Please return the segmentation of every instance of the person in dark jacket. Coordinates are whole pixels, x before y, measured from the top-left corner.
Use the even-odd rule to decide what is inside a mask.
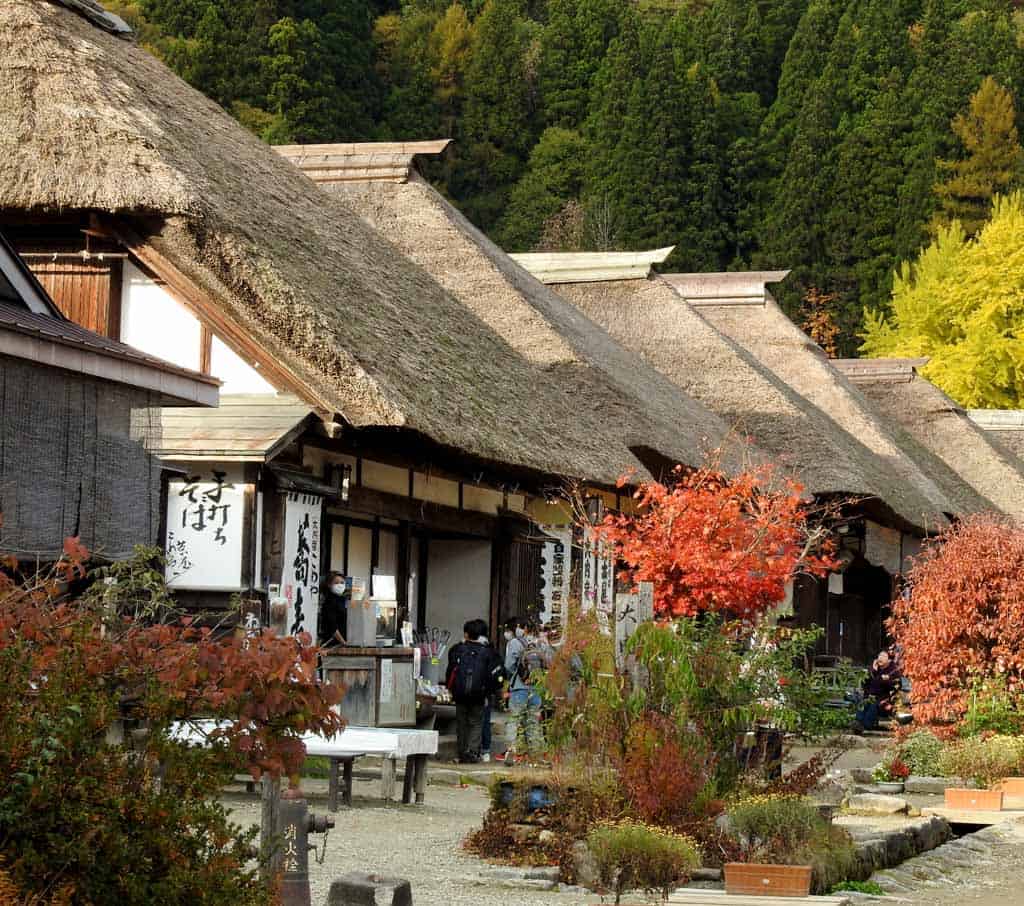
[[[350,593],[347,587],[346,577],[337,571],[329,573],[322,586],[321,604],[318,625],[321,645],[326,645],[344,643],[347,631],[347,606]]]
[[[458,759],[460,763],[475,763],[481,760],[482,737],[487,699],[500,684],[501,660],[487,641],[488,626],[483,620],[468,620],[464,626],[464,640],[449,651],[447,684],[456,705]]]
[[[894,711],[896,694],[900,687],[901,676],[897,663],[892,659],[887,651],[881,651],[873,662],[863,686],[865,699],[857,716],[858,723],[866,730],[875,730],[881,717],[891,717]]]

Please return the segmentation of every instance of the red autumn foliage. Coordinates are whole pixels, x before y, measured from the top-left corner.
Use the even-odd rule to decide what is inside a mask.
[[[202,717],[219,719],[227,725],[213,734],[241,755],[254,779],[266,772],[274,776],[297,774],[306,754],[299,736],[308,730],[330,736],[344,728],[342,720],[332,707],[340,698],[340,688],[321,684],[316,678],[317,650],[306,638],[278,637],[268,630],[258,637],[243,638],[192,625],[187,617],[172,623],[149,624],[89,609],[67,595],[68,584],[85,576],[88,553],[77,539],[67,539],[64,557],[49,574],[21,583],[0,572],[0,653],[15,646],[30,660],[27,689],[47,682],[47,677],[63,670],[73,655],[79,688],[95,687],[118,692],[125,715],[164,728],[172,722]]]
[[[672,824],[691,814],[695,800],[707,784],[713,772],[713,760],[706,742],[697,733],[682,735],[671,718],[652,712],[633,725],[627,737],[619,772],[623,787],[632,806],[640,817],[650,822]]]
[[[991,676],[1003,679],[1011,693],[1024,692],[1024,529],[994,516],[974,516],[952,527],[927,547],[909,572],[910,595],[894,602],[888,628],[902,649],[903,672],[911,681],[915,722],[925,724],[947,724],[961,720],[967,710],[970,690],[975,683]]]
[[[690,617],[707,612],[727,612],[743,618],[754,618],[784,600],[786,585],[799,571],[822,576],[833,566],[825,530],[813,524],[802,487],[794,481],[777,477],[771,467],[753,468],[731,478],[711,466],[689,471],[677,466],[671,486],[656,482],[642,483],[634,495],[636,510],[632,515],[608,516],[597,531],[603,539],[615,544],[617,557],[628,566],[622,578],[633,583],[654,582],[656,613],[663,617]]]

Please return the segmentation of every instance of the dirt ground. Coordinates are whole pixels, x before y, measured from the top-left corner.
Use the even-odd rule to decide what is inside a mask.
[[[461,851],[461,842],[468,832],[479,827],[488,802],[486,792],[479,786],[430,785],[424,806],[379,805],[379,782],[355,780],[353,807],[335,813],[336,827],[328,835],[325,864],[311,864],[312,903],[316,906],[325,904],[331,881],[351,871],[374,872],[410,880],[415,906],[506,906],[511,903],[544,906],[578,906],[598,901],[593,895],[502,887],[497,880],[481,876],[491,866]],[[233,796],[225,803],[232,809],[233,819],[244,826],[259,823],[260,813],[257,797]],[[311,807],[315,813],[326,813],[326,803],[314,800]]]

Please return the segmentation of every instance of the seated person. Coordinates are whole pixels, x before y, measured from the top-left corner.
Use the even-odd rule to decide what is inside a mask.
[[[880,717],[891,718],[895,709],[896,696],[901,684],[901,677],[897,665],[886,651],[881,651],[873,662],[863,685],[864,699],[856,719],[864,730],[873,730],[877,728]]]

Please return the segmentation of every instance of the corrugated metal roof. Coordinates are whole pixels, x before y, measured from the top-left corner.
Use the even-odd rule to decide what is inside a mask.
[[[320,183],[359,181],[380,181],[402,183],[408,180],[419,157],[439,155],[447,148],[451,139],[433,141],[377,143],[354,143],[276,146],[275,150],[293,163],[311,178]]]
[[[765,304],[768,299],[767,285],[781,282],[790,274],[789,270],[763,271],[675,274],[663,276],[681,296],[694,305],[709,304],[717,305],[730,304]]]
[[[598,282],[645,278],[650,275],[653,265],[663,263],[674,250],[673,246],[654,250],[637,252],[529,253],[510,254],[510,257],[545,284],[564,284]]]
[[[150,451],[166,459],[216,459],[230,461],[265,461],[271,458],[302,430],[313,413],[309,405],[290,395],[238,395],[222,395],[219,408],[214,410],[200,410],[185,408],[165,408],[159,412],[159,431],[155,432]]]

